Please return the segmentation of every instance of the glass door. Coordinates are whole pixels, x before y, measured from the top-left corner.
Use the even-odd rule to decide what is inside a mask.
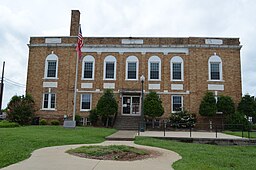
[[[122,114],[125,115],[140,115],[140,97],[134,96],[124,96],[122,102]]]

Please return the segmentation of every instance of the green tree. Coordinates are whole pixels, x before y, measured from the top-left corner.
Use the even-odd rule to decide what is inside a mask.
[[[159,117],[163,115],[164,111],[164,109],[162,105],[162,102],[159,96],[156,92],[150,92],[150,93],[146,95],[144,102],[144,111],[145,115],[146,115],[152,119],[152,125],[154,129],[154,121],[156,117]]]
[[[218,111],[223,113],[224,115],[233,114],[235,111],[235,105],[231,97],[229,96],[219,96],[218,98],[217,105],[217,109]]]
[[[199,110],[199,114],[203,116],[214,116],[216,114],[217,108],[216,104],[216,100],[212,92],[207,92],[203,98],[203,100],[201,102]]]
[[[251,117],[255,117],[256,115],[256,102],[254,98],[254,96],[246,95],[244,96],[243,96],[239,104],[238,105],[238,111],[242,113],[248,117],[250,116]]]
[[[16,96],[18,95],[13,96],[9,103],[8,102],[7,111],[7,117],[10,121],[18,123],[21,125],[30,125],[34,116],[35,108],[34,100],[33,99],[31,95],[26,94],[26,96],[22,95],[23,96]]]
[[[112,115],[116,114],[118,110],[118,105],[116,100],[113,94],[112,90],[108,90],[110,89],[106,90],[99,100],[96,107],[97,111],[98,114],[104,118],[106,118],[106,125],[108,128],[109,121],[109,117]]]

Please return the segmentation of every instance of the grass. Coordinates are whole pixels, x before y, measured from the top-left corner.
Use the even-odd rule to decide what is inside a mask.
[[[178,161],[173,164],[173,168],[176,170],[195,170],[193,169],[202,170],[228,170],[233,169],[240,170],[254,170],[256,166],[256,146],[221,146],[202,144],[184,143],[167,140],[163,140],[144,137],[136,137],[135,143],[143,145],[152,146],[167,149],[176,152],[182,156],[182,159]]]
[[[114,153],[123,152],[123,153],[127,153],[131,152],[139,155],[143,155],[147,154],[146,151],[134,148],[134,147],[122,145],[111,145],[109,146],[84,146],[77,148],[69,150],[68,153],[82,153],[87,155],[99,157],[102,156]]]
[[[238,136],[242,137],[242,136],[246,138],[248,138],[249,136],[248,131],[244,131],[242,135],[242,132],[240,131],[235,131],[237,132],[231,131],[226,131],[223,133],[232,135],[236,136]],[[251,138],[256,138],[256,132],[250,132],[250,139]]]
[[[20,125],[18,124],[13,122],[5,121],[7,120],[4,120],[0,121],[0,128],[8,128],[17,127]]]
[[[61,145],[76,144],[83,144],[96,143],[103,142],[105,137],[117,131],[113,129],[82,127],[78,127],[74,129],[66,129],[60,126],[25,126],[27,127],[5,128],[0,128],[0,168],[10,165],[23,160],[29,157],[34,150],[44,147]]]

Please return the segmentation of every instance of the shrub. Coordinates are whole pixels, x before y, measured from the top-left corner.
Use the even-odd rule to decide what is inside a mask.
[[[27,94],[26,96],[22,95],[23,96],[13,96],[9,103],[8,104],[7,109],[8,107],[7,115],[7,119],[11,121],[11,122],[15,122],[21,125],[30,125],[34,116],[35,109],[34,108],[35,105],[32,96],[31,96]]]
[[[203,116],[214,116],[216,114],[217,108],[216,104],[216,100],[212,92],[207,92],[203,98],[201,103],[200,106],[199,110],[199,114]]]
[[[256,115],[256,102],[253,96],[248,95],[244,95],[246,96],[243,96],[238,106],[238,111],[242,113],[248,117],[248,116],[253,117],[255,117]]]
[[[230,129],[237,130],[239,129],[240,131],[242,127],[237,125],[243,125],[245,130],[248,130],[250,128],[250,124],[246,118],[245,118],[246,116],[244,114],[239,112],[236,112],[233,114],[228,115],[227,120],[226,118],[226,123],[229,124],[227,128]]]
[[[196,121],[196,116],[186,111],[179,111],[181,112],[171,113],[170,120],[171,126],[178,127],[193,127],[195,125]]]
[[[75,115],[75,119],[77,127],[78,126],[82,126],[81,119],[83,118],[79,115]]]
[[[109,121],[109,117],[112,115],[116,114],[118,110],[118,105],[114,96],[112,90],[108,89],[109,90],[106,90],[99,100],[96,107],[97,111],[98,114],[104,118],[106,118],[106,127],[108,127]]]
[[[223,113],[225,115],[229,114],[233,114],[235,111],[235,105],[231,97],[227,96],[220,96],[219,98],[218,96],[217,107],[218,111]]]
[[[52,120],[51,123],[51,125],[55,125],[56,126],[60,125],[60,121],[58,120]]]
[[[98,116],[97,111],[96,109],[92,109],[90,112],[89,117],[89,121],[90,121],[92,125],[96,125],[98,120]]]
[[[153,129],[154,127],[154,121],[157,116],[158,117],[162,116],[164,112],[164,109],[162,105],[162,102],[159,96],[156,92],[150,92],[150,93],[146,95],[144,102],[144,113],[153,120],[152,123],[153,121]]]
[[[45,119],[41,119],[39,122],[40,125],[47,125],[47,121]]]
[[[0,128],[8,128],[17,127],[20,125],[18,123],[6,121],[7,120],[2,120],[4,121],[0,121]]]

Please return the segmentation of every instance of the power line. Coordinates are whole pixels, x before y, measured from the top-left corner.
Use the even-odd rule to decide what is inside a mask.
[[[4,82],[6,82],[8,84],[16,86],[23,87],[24,87],[25,89],[26,85],[19,83],[5,77],[4,78]]]

